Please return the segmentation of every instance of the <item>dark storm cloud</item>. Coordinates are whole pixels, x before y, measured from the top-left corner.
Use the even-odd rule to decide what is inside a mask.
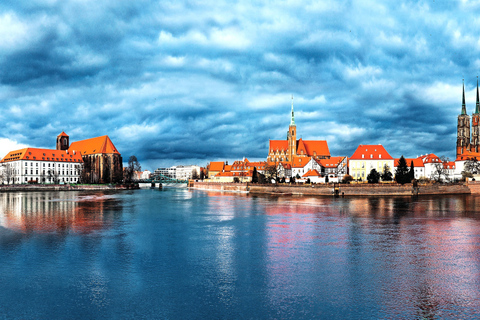
[[[72,141],[108,134],[125,157],[134,154],[151,169],[165,165],[243,158],[258,159],[266,157],[269,139],[285,139],[289,122],[290,96],[294,95],[298,133],[305,139],[327,139],[332,154],[350,156],[359,144],[383,144],[393,156],[411,156],[431,152],[452,157],[454,153],[456,117],[461,107],[461,78],[465,78],[468,112],[473,111],[476,80],[479,67],[480,21],[473,13],[480,8],[478,3],[467,1],[433,2],[317,1],[270,3],[256,3],[153,1],[82,1],[33,0],[0,3],[0,91],[2,131],[0,135],[6,149],[22,145],[53,148],[58,132],[67,131]]]

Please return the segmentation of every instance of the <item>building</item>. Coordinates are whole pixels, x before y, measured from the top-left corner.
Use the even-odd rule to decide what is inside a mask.
[[[369,174],[372,169],[376,169],[377,173],[378,172],[382,174],[386,165],[393,174],[394,174],[393,170],[394,166],[394,160],[382,145],[359,145],[359,146],[354,153],[350,158],[348,167],[350,174],[354,179],[359,180],[366,180],[367,175]]]
[[[1,182],[5,184],[45,183],[78,183],[82,172],[83,162],[81,154],[75,151],[32,148],[26,148],[9,152],[0,162],[0,170]]]
[[[223,162],[210,162],[210,163],[207,168],[208,170],[208,177],[209,179],[221,172],[224,172],[225,163]]]
[[[470,116],[467,114],[465,100],[465,87],[463,83],[462,96],[462,105],[461,114],[458,116],[457,131],[456,158],[468,152],[473,152],[477,153],[480,152],[480,102],[479,97],[478,76],[477,79],[476,104],[475,112],[472,115],[472,121],[470,121]],[[472,129],[470,131],[470,123]]]
[[[348,157],[344,156],[340,156],[336,157],[332,157],[328,159],[324,159],[318,160],[319,163],[323,169],[322,170],[325,174],[325,175],[329,176],[329,181],[332,182],[332,179],[337,178],[337,180],[341,181],[348,171]]]
[[[178,166],[173,166],[169,168],[159,168],[154,171],[154,176],[162,176],[173,179],[182,180],[188,180],[194,177],[200,177],[201,167],[194,165],[183,166],[182,164]]]
[[[293,98],[292,96],[291,119],[286,140],[269,140],[269,150],[267,158],[267,162],[284,162],[292,164],[297,157],[306,158],[312,157],[316,159],[326,159],[330,158],[330,154],[326,140],[304,140],[301,138],[297,140],[297,132],[294,117]]]
[[[425,173],[425,166],[423,161],[424,159],[422,155],[421,157],[413,158],[405,158],[409,170],[413,161],[414,169],[414,178],[418,180],[419,179],[425,178],[427,177]],[[394,176],[398,166],[400,158],[396,158],[395,161],[395,166],[393,170],[390,172],[392,172],[392,176]]]
[[[166,168],[159,168],[155,170],[153,175],[156,176],[163,176],[168,178],[175,179],[176,175],[176,166],[172,166],[174,167]]]
[[[117,183],[123,181],[123,165],[121,155],[116,148],[113,143],[107,135],[75,142],[69,145],[69,136],[63,132],[57,136],[57,150],[68,150],[71,152],[80,152],[84,165],[82,176],[82,180],[87,183]]]

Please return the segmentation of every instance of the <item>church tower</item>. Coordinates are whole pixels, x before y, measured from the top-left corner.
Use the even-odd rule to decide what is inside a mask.
[[[462,101],[462,109],[461,113],[458,117],[457,132],[457,143],[456,154],[457,156],[463,153],[469,149],[470,143],[470,118],[466,111],[464,82],[463,84]]]
[[[292,161],[294,156],[296,155],[296,147],[297,142],[296,135],[296,127],[294,119],[293,98],[293,94],[292,96],[291,117],[291,122],[289,126],[289,130],[287,135],[288,145],[288,152],[287,150],[288,157],[287,161]]]
[[[479,94],[478,79],[478,75],[477,77],[477,81],[476,102],[476,107],[475,112],[472,116],[472,143],[470,151],[475,152],[479,152],[480,148],[480,107]]]
[[[56,145],[56,150],[68,150],[69,148],[69,137],[66,133],[62,131],[62,133],[57,136]]]

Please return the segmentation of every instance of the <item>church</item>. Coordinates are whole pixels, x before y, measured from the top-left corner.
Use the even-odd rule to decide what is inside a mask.
[[[297,131],[294,117],[293,98],[292,96],[291,119],[286,140],[269,140],[269,151],[267,159],[267,162],[277,162],[286,163],[292,165],[297,162],[308,161],[310,157],[317,160],[324,159],[330,159],[330,153],[326,140],[304,140],[301,138],[297,140]]]
[[[480,104],[479,97],[478,76],[477,79],[476,104],[475,112],[472,115],[472,121],[470,121],[470,117],[467,113],[466,109],[465,96],[465,88],[463,83],[462,102],[462,108],[461,113],[458,117],[457,131],[457,135],[456,154],[457,159],[471,156],[480,152]]]
[[[85,183],[117,183],[122,181],[123,177],[123,167],[121,155],[116,148],[113,143],[107,135],[88,139],[74,142],[70,146],[69,137],[64,131],[57,136],[56,146],[56,150],[68,150],[72,152],[79,152],[83,160],[83,171],[81,175],[81,180]]]

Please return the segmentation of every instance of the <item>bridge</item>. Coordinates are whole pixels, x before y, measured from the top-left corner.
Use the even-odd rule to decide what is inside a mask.
[[[137,180],[137,183],[138,181],[140,187],[147,188],[151,187],[172,186],[179,186],[183,184],[187,185],[188,181],[186,180],[180,180],[159,174],[157,175],[156,175],[150,179],[145,179]]]

